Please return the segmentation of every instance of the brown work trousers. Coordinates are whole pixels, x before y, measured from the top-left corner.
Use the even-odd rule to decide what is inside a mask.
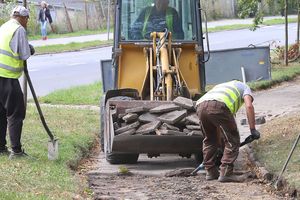
[[[201,102],[197,107],[197,114],[200,120],[201,124],[205,137],[203,141],[203,152],[204,158],[203,163],[206,170],[210,170],[211,168],[215,167],[215,159],[217,148],[220,148],[222,142],[219,140],[223,140],[224,144],[224,149],[223,156],[221,160],[221,172],[228,169],[233,169],[233,163],[237,158],[239,151],[240,142],[240,138],[236,123],[233,115],[224,103],[218,101],[212,100]]]

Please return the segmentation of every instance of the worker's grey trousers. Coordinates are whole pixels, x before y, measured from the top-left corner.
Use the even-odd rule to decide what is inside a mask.
[[[0,150],[6,147],[6,138],[7,128],[9,133],[11,144],[12,150],[15,152],[21,152],[21,135],[23,123],[25,116],[25,109],[23,95],[18,79],[13,79],[0,77]]]
[[[230,111],[224,103],[213,100],[210,101],[205,101],[201,103],[197,106],[197,114],[200,120],[205,137],[203,141],[203,150],[204,160],[203,162],[206,170],[210,170],[211,168],[215,167],[215,159],[216,151],[220,146],[220,132],[224,141],[223,141],[225,146],[220,168],[222,176],[227,170],[232,172],[233,168],[233,163],[237,158],[239,151],[240,142],[240,138],[236,123],[234,117]]]

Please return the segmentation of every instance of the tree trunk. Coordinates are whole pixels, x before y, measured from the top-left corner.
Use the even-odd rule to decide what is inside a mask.
[[[300,32],[299,34],[300,29],[299,31],[300,27],[300,1],[298,1],[298,15],[297,30],[297,42],[299,45],[299,36]]]
[[[285,65],[288,66],[288,0],[285,0]]]

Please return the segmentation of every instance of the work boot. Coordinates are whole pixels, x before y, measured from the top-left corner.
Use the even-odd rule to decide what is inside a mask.
[[[0,148],[0,155],[8,155],[10,152],[6,146],[2,148]]]
[[[10,160],[14,159],[28,156],[29,155],[25,153],[24,150],[22,150],[18,152],[11,151],[10,156],[9,154],[9,158]]]
[[[209,170],[206,170],[206,180],[208,181],[218,179],[219,175],[219,171],[218,171],[217,167],[212,167],[214,168],[210,168]]]
[[[219,182],[243,182],[244,180],[244,176],[234,175],[233,171],[233,167],[229,166],[224,167],[226,168],[221,168],[221,170],[219,171],[221,171],[220,175],[218,179]]]

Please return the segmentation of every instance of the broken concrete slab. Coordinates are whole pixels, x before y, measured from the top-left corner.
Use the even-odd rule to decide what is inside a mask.
[[[175,123],[180,121],[181,120],[186,117],[187,113],[187,111],[185,110],[179,110],[181,111],[175,110],[177,111],[173,111],[168,113],[166,113],[157,118],[163,122],[171,124],[175,124]]]
[[[153,113],[163,113],[170,112],[175,110],[179,110],[180,108],[180,107],[172,103],[168,104],[164,104],[154,108],[150,109],[150,111],[148,112]]]
[[[118,116],[119,119],[121,119],[128,113],[119,113]]]
[[[201,130],[201,127],[198,125],[186,125],[187,128],[191,130]]]
[[[132,129],[131,129],[122,133],[121,133],[116,136],[125,136],[134,135],[136,131],[136,129],[134,128]]]
[[[170,130],[174,130],[178,131],[181,130],[177,127],[167,123],[163,123],[160,128],[163,129]]]
[[[138,114],[134,113],[129,113],[125,115],[122,119],[127,123],[129,123],[137,121],[138,117]]]
[[[159,116],[156,114],[152,114],[148,112],[147,112],[143,114],[138,117],[138,120],[143,123],[147,123],[155,121],[158,121],[157,117]]]
[[[114,130],[116,130],[120,128],[120,125],[116,122],[113,123]]]
[[[161,124],[161,122],[159,121],[153,121],[155,122],[151,122],[143,125],[139,127],[137,131],[136,130],[136,134],[143,134],[141,135],[149,134],[153,132],[155,132],[155,131]]]
[[[157,129],[159,130],[156,130],[156,134],[159,135],[170,135],[181,136],[185,136],[187,135],[183,132],[174,130],[161,129]]]
[[[131,129],[136,128],[140,125],[140,122],[136,121],[138,122],[135,122],[131,124],[124,126],[116,130],[115,133],[116,135],[122,133],[123,133]]]
[[[194,130],[190,132],[186,135],[191,136],[199,136],[204,137],[203,133],[201,132],[203,131]]]
[[[183,169],[178,169],[170,171],[165,173],[165,177],[185,177],[194,176],[198,175],[196,173],[192,174],[192,172],[196,169],[192,168],[181,168]]]
[[[126,109],[125,112],[126,113],[138,113],[147,112],[148,110],[148,109],[142,106],[139,107],[131,108]]]
[[[194,109],[194,105],[192,100],[191,99],[179,96],[180,97],[175,98],[173,101],[175,104],[181,106],[181,107],[189,110]]]
[[[193,113],[195,114],[192,114],[186,117],[186,119],[187,123],[192,124],[199,125],[200,123],[200,121],[197,115],[198,114]]]
[[[186,128],[182,130],[184,131],[183,132],[188,135],[191,131],[192,132],[193,131]]]
[[[260,125],[266,123],[266,120],[264,116],[260,116],[255,118],[255,123],[256,125]],[[248,125],[248,120],[245,118],[244,118],[240,120],[240,124],[243,125]]]
[[[257,117],[255,120],[255,124],[259,125],[262,124],[266,123],[265,117],[263,116],[259,116],[261,117]]]

